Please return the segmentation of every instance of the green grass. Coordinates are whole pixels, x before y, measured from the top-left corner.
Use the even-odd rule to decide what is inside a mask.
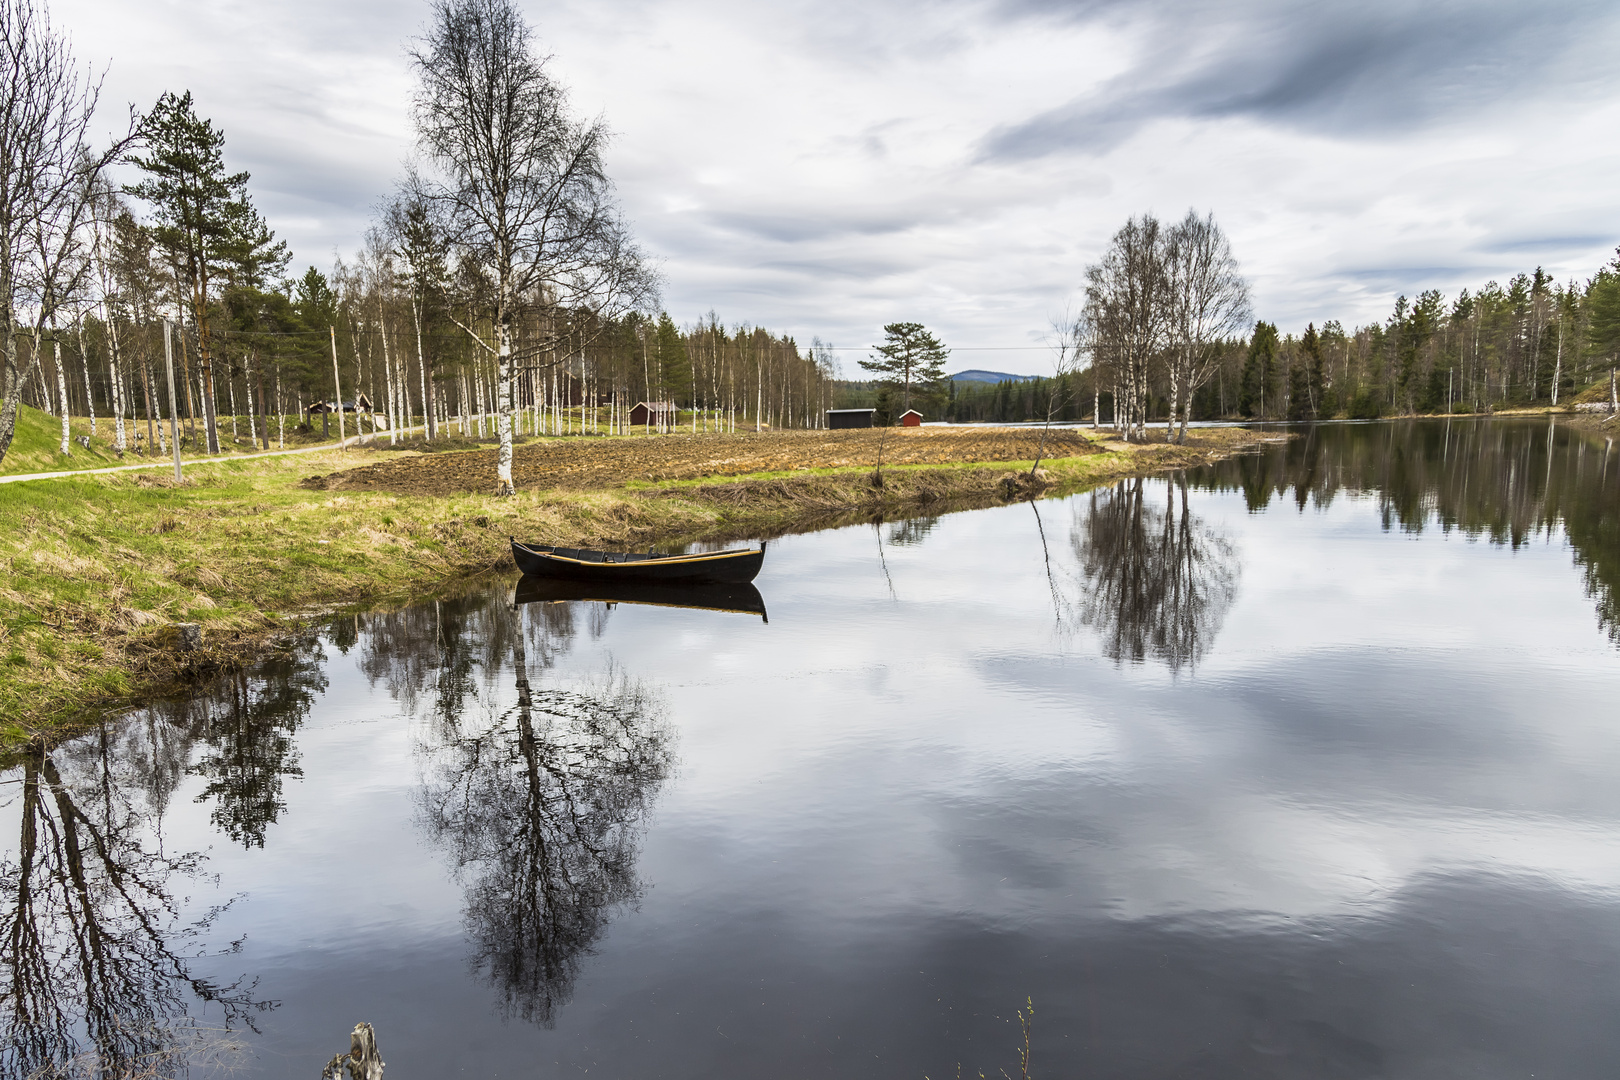
[[[115,421],[106,417],[97,418],[96,430],[92,435],[89,418],[70,416],[70,454],[60,454],[61,419],[36,409],[20,405],[13,441],[0,465],[0,475],[71,471],[147,463],[158,464],[170,460],[170,451],[145,452],[146,421],[125,420],[127,450],[121,458],[113,448]],[[231,436],[229,415],[219,418],[221,456],[262,452],[248,440],[245,416],[238,421],[239,436]],[[318,425],[307,435],[298,434],[290,422],[287,428],[287,450],[336,442],[335,425],[330,438],[321,438]],[[183,461],[214,456],[193,448],[187,436],[187,424],[180,423]],[[277,429],[272,425],[272,449],[278,449]],[[91,440],[88,449],[76,441],[81,435]],[[135,452],[137,431],[141,436],[142,452]],[[200,425],[198,443],[203,443]]]
[[[91,436],[89,420],[80,418],[70,418],[70,431],[74,439],[82,435],[91,437],[91,446],[87,449],[70,440],[70,455],[60,454],[61,420],[25,405],[19,406],[13,442],[0,466],[0,474],[12,474],[94,468],[138,461],[134,455],[126,455],[127,461],[121,461],[111,447],[113,423],[104,419],[98,421],[96,435]]]
[[[703,529],[718,517],[694,506],[615,493],[523,493],[505,500],[479,495],[438,499],[310,491],[297,486],[302,477],[375,459],[372,455],[319,451],[307,455],[193,465],[181,487],[163,472],[129,472],[0,485],[0,716],[35,724],[61,717],[79,705],[114,699],[136,686],[161,682],[173,660],[163,650],[163,636],[175,622],[200,622],[210,644],[249,642],[278,628],[285,614],[379,598],[402,597],[509,559],[508,534],[577,542]]]
[[[57,726],[88,712],[161,691],[216,664],[245,659],[298,614],[358,603],[407,602],[490,569],[510,572],[509,535],[564,545],[631,547],[705,537],[771,534],[832,510],[895,513],[942,500],[994,500],[1016,463],[886,467],[884,488],[873,488],[868,467],[777,472],[586,491],[523,491],[508,499],[472,494],[440,498],[301,488],[301,478],[386,459],[383,449],[192,464],[180,486],[163,469],[0,484],[0,718],[0,744]],[[1212,450],[1158,446],[1148,451],[1112,452],[1044,462],[1056,491],[1071,491],[1128,474],[1196,463]],[[180,654],[173,647],[174,623],[201,623],[206,655]]]

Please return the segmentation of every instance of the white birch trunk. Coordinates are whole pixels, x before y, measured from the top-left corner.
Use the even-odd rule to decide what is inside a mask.
[[[258,442],[256,410],[254,406],[254,396],[251,381],[251,369],[245,371],[244,379],[247,403],[249,407],[247,414],[249,424],[250,446],[256,446]]]
[[[381,335],[384,363],[385,391],[387,406],[386,410],[390,431],[390,445],[397,445],[400,429],[395,367],[393,363],[386,331],[382,330],[382,307],[379,299],[379,328]]]
[[[413,313],[416,338],[416,347],[421,387],[422,399],[424,403],[424,422],[428,425],[426,435],[429,440],[437,439],[438,418],[436,413],[437,396],[432,393],[426,370],[425,355],[422,336],[421,307],[419,300],[413,298]]]
[[[501,285],[500,308],[497,314],[497,403],[498,407],[497,432],[499,439],[496,494],[502,496],[515,494],[512,476],[513,442],[511,384],[511,369],[514,305],[510,281],[503,281]]]
[[[97,435],[97,420],[94,408],[93,396],[87,350],[85,344],[83,330],[84,320],[82,314],[75,324],[82,365],[87,408],[90,424],[90,432],[92,436]],[[110,385],[110,393],[116,401],[118,391],[116,381]]]
[[[60,341],[56,331],[54,315],[51,320],[51,328],[53,343],[53,354],[57,376],[58,395],[61,419],[61,429],[60,452],[64,455],[70,455],[70,413],[64,364],[62,358]]]
[[[1561,367],[1563,332],[1563,319],[1559,317],[1557,349],[1551,392],[1551,403],[1555,408],[1558,403],[1561,376]]]

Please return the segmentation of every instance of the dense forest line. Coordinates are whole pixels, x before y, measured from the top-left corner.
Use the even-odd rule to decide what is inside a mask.
[[[208,305],[218,421],[227,438],[280,448],[293,431],[309,432],[312,404],[327,431],[335,421],[317,407],[341,394],[347,404],[362,395],[373,411],[359,419],[382,438],[493,437],[498,404],[495,364],[455,323],[479,326],[477,316],[452,311],[449,296],[434,296],[419,305],[401,291],[388,263],[362,260],[260,289],[227,285]],[[634,313],[602,322],[553,310],[541,328],[520,320],[517,340],[543,340],[533,359],[513,372],[512,398],[515,435],[625,430],[636,402],[668,402],[673,410],[653,413],[657,424],[712,430],[819,426],[833,396],[826,361],[799,347],[792,337],[743,323],[729,327],[714,318],[679,328],[667,314]],[[183,445],[204,446],[203,371],[194,322],[182,321],[175,304],[122,302],[174,294],[174,276],[156,260],[136,264],[146,273],[116,281],[120,291],[106,309],[89,309],[44,338],[23,402],[52,415],[87,416],[108,427],[107,437],[117,449],[166,448],[165,317],[175,325],[171,344]],[[149,232],[126,213],[123,220],[133,241],[150,252]]]
[[[1281,336],[1275,324],[1259,322],[1247,340],[1226,343],[1216,379],[1201,389],[1193,405],[1202,415],[1294,419],[1488,411],[1496,408],[1564,404],[1596,384],[1604,400],[1611,371],[1620,359],[1620,254],[1585,282],[1558,283],[1540,269],[1513,277],[1505,287],[1493,280],[1473,291],[1465,289],[1449,301],[1437,290],[1425,290],[1414,300],[1400,295],[1386,320],[1346,330],[1337,320]]]
[[[1194,420],[1371,418],[1432,413],[1480,413],[1502,408],[1569,405],[1575,399],[1609,402],[1611,374],[1620,362],[1620,254],[1585,282],[1556,283],[1540,269],[1460,293],[1449,302],[1438,290],[1423,291],[1415,301],[1400,295],[1387,319],[1346,330],[1336,319],[1282,335],[1275,324],[1259,320],[1248,335],[1213,342],[1209,376],[1190,394],[1190,416]],[[1014,422],[1044,419],[1113,421],[1114,378],[1083,346],[1080,361],[1061,376],[995,383],[942,381],[913,396],[927,418],[957,422]],[[1164,349],[1148,363],[1143,415],[1160,421],[1171,415],[1172,372]],[[880,416],[889,415],[880,382],[839,381],[836,399],[842,407],[878,407]]]

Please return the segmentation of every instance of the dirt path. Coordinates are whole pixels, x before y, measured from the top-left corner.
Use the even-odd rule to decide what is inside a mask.
[[[173,469],[173,457],[156,461],[125,465],[76,470],[8,475],[0,475],[0,484],[69,478],[82,476],[155,469]],[[223,462],[241,462],[259,459],[304,454],[355,446],[363,439],[371,436],[357,436],[342,441],[294,449],[190,459],[182,459],[182,469],[198,465]]]
[[[1032,459],[1042,438],[1039,429],[979,428],[923,428],[909,429],[678,435],[656,437],[551,439],[515,448],[512,477],[519,490],[611,488],[632,481],[684,480],[822,468],[873,467],[881,448],[885,465],[1025,461]],[[352,469],[306,481],[307,486],[329,490],[355,490],[438,496],[489,491],[495,481],[496,451],[482,450],[449,454],[426,454]],[[1077,457],[1103,452],[1099,445],[1076,429],[1055,429],[1048,434],[1045,457]]]

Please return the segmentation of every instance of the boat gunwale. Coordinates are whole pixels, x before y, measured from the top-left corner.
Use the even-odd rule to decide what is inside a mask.
[[[632,568],[652,566],[683,564],[739,558],[759,554],[764,549],[734,549],[722,552],[700,553],[666,556],[650,556],[646,558],[621,562],[595,561],[556,554],[554,551],[545,551],[514,540],[512,542],[531,554],[556,561],[576,565],[594,567]]]

